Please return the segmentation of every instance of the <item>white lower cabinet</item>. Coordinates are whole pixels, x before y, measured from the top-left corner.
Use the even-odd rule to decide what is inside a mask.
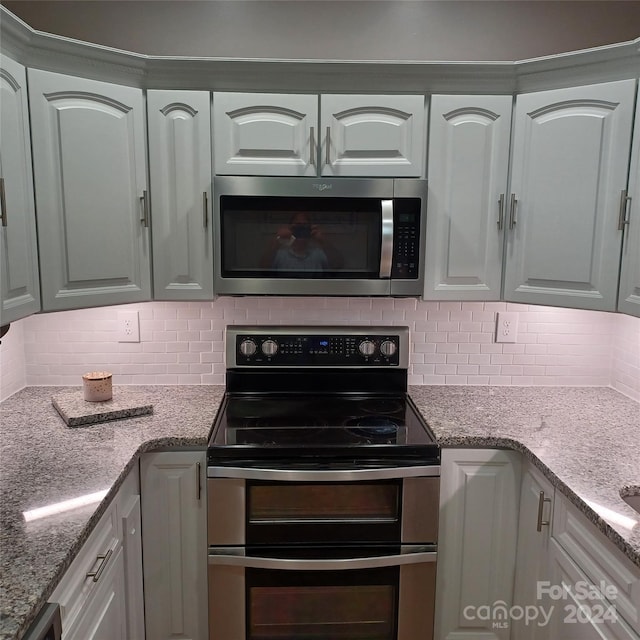
[[[552,540],[550,548],[550,580],[549,588],[553,596],[549,601],[551,614],[545,637],[549,640],[561,639],[566,640],[636,640],[640,638],[622,617],[616,603],[617,597],[608,600],[598,594],[609,591],[602,583],[593,584],[577,564],[562,548],[556,540]]]
[[[131,637],[127,635],[126,622],[126,606],[124,572],[124,557],[122,547],[120,547],[102,576],[102,579],[96,587],[96,592],[90,603],[84,607],[78,620],[64,636],[66,640],[75,640],[126,639]]]
[[[140,537],[138,466],[126,478],[118,493],[74,560],[49,600],[60,603],[63,640],[144,640],[144,609],[142,590],[142,571]]]
[[[640,640],[640,571],[573,505],[550,484],[529,462],[525,464],[522,479],[514,603],[514,609],[510,612],[511,636],[514,640]]]
[[[553,511],[554,489],[548,480],[530,463],[526,462],[523,466],[520,499],[520,509],[518,529],[518,543],[516,561],[516,576],[513,597],[515,617],[511,616],[510,623],[513,637],[519,640],[543,640],[548,638],[547,618],[548,604],[547,600],[538,598],[538,586],[550,579],[549,553],[551,532],[551,520]],[[521,611],[526,615],[519,617]]]
[[[145,454],[141,460],[142,521],[144,557],[145,608],[146,636],[148,640],[204,640],[208,637],[207,594],[207,563],[205,477],[206,468],[205,451],[178,451]]]
[[[442,453],[440,525],[439,533],[435,637],[439,640],[505,640],[510,637],[510,631],[503,618],[496,618],[493,614],[498,608],[511,606],[515,568],[521,459],[519,453],[500,450],[444,449]]]

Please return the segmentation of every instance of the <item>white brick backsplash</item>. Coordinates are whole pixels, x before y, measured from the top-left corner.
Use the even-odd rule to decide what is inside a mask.
[[[158,302],[36,315],[14,323],[0,346],[0,400],[27,385],[80,385],[82,372],[103,369],[113,371],[115,384],[224,384],[224,331],[227,324],[377,324],[408,325],[411,331],[409,384],[536,385],[611,386],[640,401],[640,319],[616,314],[495,302],[424,302],[413,299],[372,298],[292,298],[266,297],[224,297],[212,302]],[[496,312],[508,310],[519,313],[518,343],[495,344],[494,339]],[[117,343],[117,313],[122,310],[137,310],[140,318],[141,343]]]

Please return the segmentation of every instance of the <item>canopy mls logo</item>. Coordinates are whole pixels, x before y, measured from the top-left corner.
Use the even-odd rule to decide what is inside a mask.
[[[313,188],[321,192],[327,190],[332,190],[333,186],[332,184],[326,183],[313,183]]]
[[[476,606],[468,605],[463,610],[463,616],[470,621],[490,622],[493,629],[508,629],[512,622],[521,622],[526,626],[534,625],[540,627],[546,627],[554,616],[560,616],[562,624],[592,624],[615,623],[618,619],[616,608],[608,602],[616,600],[618,592],[617,588],[603,581],[597,586],[585,581],[579,581],[572,585],[563,583],[556,586],[548,581],[537,581],[536,586],[536,604],[509,606],[504,600],[497,600],[492,604]]]

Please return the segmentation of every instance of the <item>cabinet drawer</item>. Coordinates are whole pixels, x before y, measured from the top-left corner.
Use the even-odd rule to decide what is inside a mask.
[[[552,588],[563,588],[565,595],[545,602],[545,607],[552,607],[549,624],[547,628],[549,638],[567,640],[640,640],[640,636],[627,624],[616,600],[610,602],[606,600],[584,595],[590,587],[595,590],[600,589],[600,585],[594,585],[590,579],[556,541],[552,540],[550,545],[551,579]],[[575,585],[584,585],[584,591],[578,592]]]
[[[100,578],[104,573],[117,554],[120,543],[119,525],[116,506],[114,501],[102,517],[74,560],[49,600],[60,604],[63,632],[72,626],[82,611],[87,599],[96,589],[99,582],[95,578]],[[96,576],[87,576],[91,573],[96,573]]]
[[[588,578],[598,589],[606,591],[611,595],[609,599],[616,609],[617,613],[627,621],[636,632],[640,632],[640,569],[629,560],[575,507],[564,497],[556,494],[552,536],[572,560],[578,565]]]

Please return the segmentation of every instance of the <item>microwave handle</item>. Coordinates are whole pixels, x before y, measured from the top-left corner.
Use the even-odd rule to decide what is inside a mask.
[[[393,259],[393,237],[394,233],[393,214],[393,200],[381,200],[381,241],[380,265],[379,278],[390,278]]]
[[[430,562],[436,562],[437,554],[435,550],[423,551],[411,551],[394,555],[356,558],[322,559],[300,559],[263,557],[226,554],[216,555],[217,549],[209,549],[208,565],[227,565],[260,569],[308,571],[321,570],[329,570],[333,571],[340,570],[365,569],[412,564],[418,564]]]

